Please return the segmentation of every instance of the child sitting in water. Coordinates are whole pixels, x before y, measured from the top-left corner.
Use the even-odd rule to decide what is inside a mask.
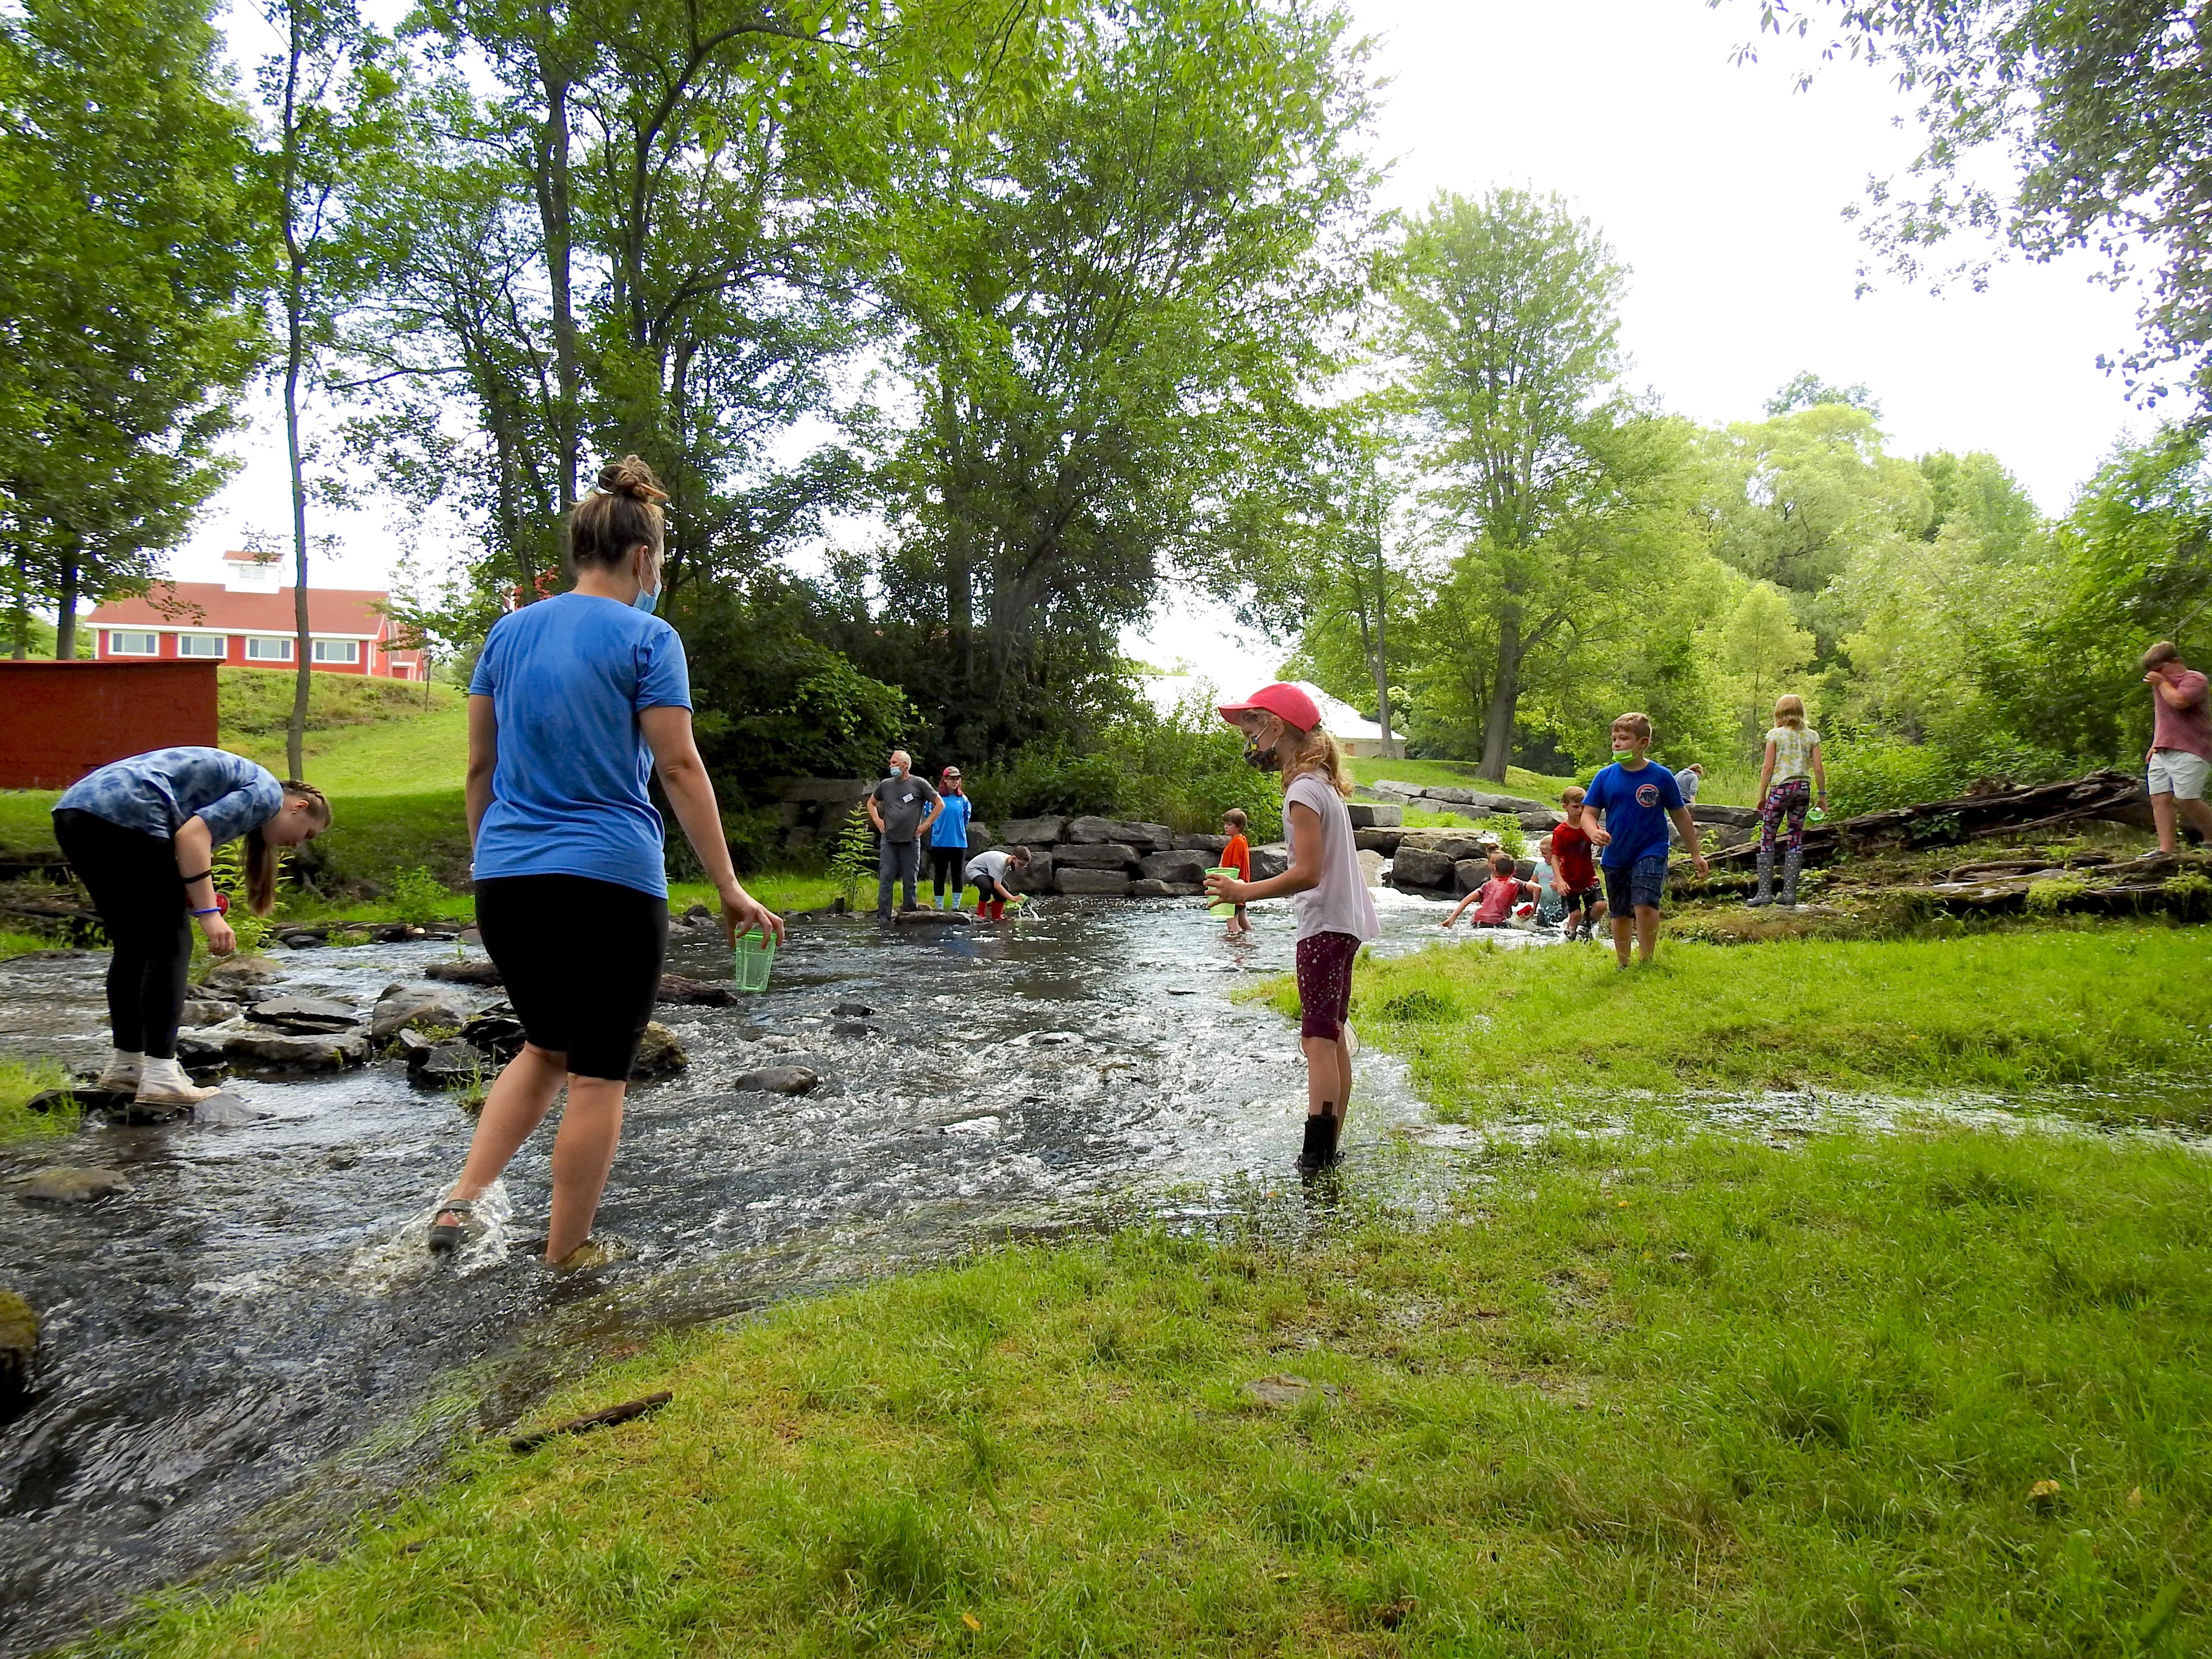
[[[1008,870],[1025,869],[1030,860],[1028,848],[1018,846],[1006,851],[994,849],[979,854],[967,863],[964,873],[966,881],[978,888],[977,914],[986,920],[1004,920],[1006,904],[1016,897],[1004,884]]]
[[[1227,838],[1217,867],[1234,870],[1239,881],[1251,881],[1252,860],[1246,832],[1249,818],[1242,809],[1231,808],[1223,814],[1223,827]],[[1232,940],[1251,933],[1245,906],[1238,903],[1226,926],[1224,939]]]
[[[1516,904],[1524,899],[1536,900],[1540,890],[1532,884],[1516,878],[1516,862],[1511,854],[1500,850],[1491,856],[1492,877],[1481,886],[1466,896],[1441,925],[1448,930],[1470,906],[1474,908],[1474,927],[1506,926],[1512,919]]]

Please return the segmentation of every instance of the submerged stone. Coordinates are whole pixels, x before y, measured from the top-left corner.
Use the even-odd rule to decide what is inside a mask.
[[[737,1003],[737,994],[729,984],[702,981],[672,974],[664,974],[660,978],[656,994],[656,1001],[662,1004],[708,1006],[730,1006]]]
[[[440,986],[412,987],[403,985],[386,990],[373,1010],[368,1029],[374,1042],[389,1042],[403,1031],[430,1029],[457,1030],[474,1017],[474,1000],[459,992]]]
[[[407,1060],[410,1079],[420,1086],[443,1089],[472,1085],[484,1075],[484,1056],[467,1042],[453,1041],[432,1044],[410,1032],[402,1038],[414,1037]]]
[[[446,982],[492,988],[502,986],[502,977],[496,965],[488,958],[469,958],[432,963],[425,971],[428,978]]]
[[[232,957],[212,965],[203,976],[204,984],[210,989],[242,989],[268,983],[278,976],[278,969],[264,957],[251,956]]]
[[[630,1073],[631,1080],[644,1080],[672,1073],[689,1066],[689,1056],[678,1038],[665,1024],[652,1021],[645,1029]]]
[[[329,1034],[349,1030],[359,1022],[353,1006],[333,1000],[311,997],[285,997],[259,1002],[247,1009],[246,1018],[252,1023],[295,1033]]]
[[[56,1203],[87,1203],[132,1190],[131,1184],[118,1170],[72,1166],[55,1166],[33,1175],[17,1186],[18,1195],[27,1199]]]
[[[740,1074],[732,1080],[731,1086],[734,1091],[770,1093],[788,1096],[805,1094],[816,1087],[820,1080],[817,1073],[807,1066],[793,1065],[757,1068]]]
[[[40,1334],[39,1316],[27,1299],[13,1290],[0,1290],[0,1400],[20,1396],[28,1390]]]
[[[298,1034],[246,1030],[227,1034],[222,1046],[222,1057],[232,1066],[279,1073],[333,1072],[364,1064],[369,1056],[369,1039],[358,1031],[343,1034]]]

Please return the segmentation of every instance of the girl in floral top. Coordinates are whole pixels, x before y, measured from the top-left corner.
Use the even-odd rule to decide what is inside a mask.
[[[1820,734],[1806,726],[1803,702],[1796,695],[1784,695],[1774,705],[1774,726],[1768,732],[1759,789],[1763,827],[1758,858],[1758,891],[1747,902],[1759,907],[1774,903],[1773,875],[1778,825],[1787,821],[1782,905],[1794,908],[1802,863],[1803,828],[1808,809],[1816,803],[1825,812],[1826,794]]]

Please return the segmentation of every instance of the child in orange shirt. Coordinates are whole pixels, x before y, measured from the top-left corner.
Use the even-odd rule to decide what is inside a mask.
[[[1252,879],[1250,851],[1245,833],[1249,820],[1243,809],[1231,808],[1224,813],[1223,826],[1228,839],[1220,856],[1218,867],[1235,870],[1238,880],[1248,883]],[[1225,927],[1224,939],[1234,939],[1251,933],[1245,907],[1240,902]]]

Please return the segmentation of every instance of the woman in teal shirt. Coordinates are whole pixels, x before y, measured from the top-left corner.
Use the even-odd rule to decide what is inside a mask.
[[[951,891],[951,908],[957,912],[960,908],[969,842],[969,830],[973,806],[963,790],[963,776],[958,768],[947,766],[941,774],[939,792],[943,806],[928,832],[932,884],[936,908],[946,908],[948,884]]]

